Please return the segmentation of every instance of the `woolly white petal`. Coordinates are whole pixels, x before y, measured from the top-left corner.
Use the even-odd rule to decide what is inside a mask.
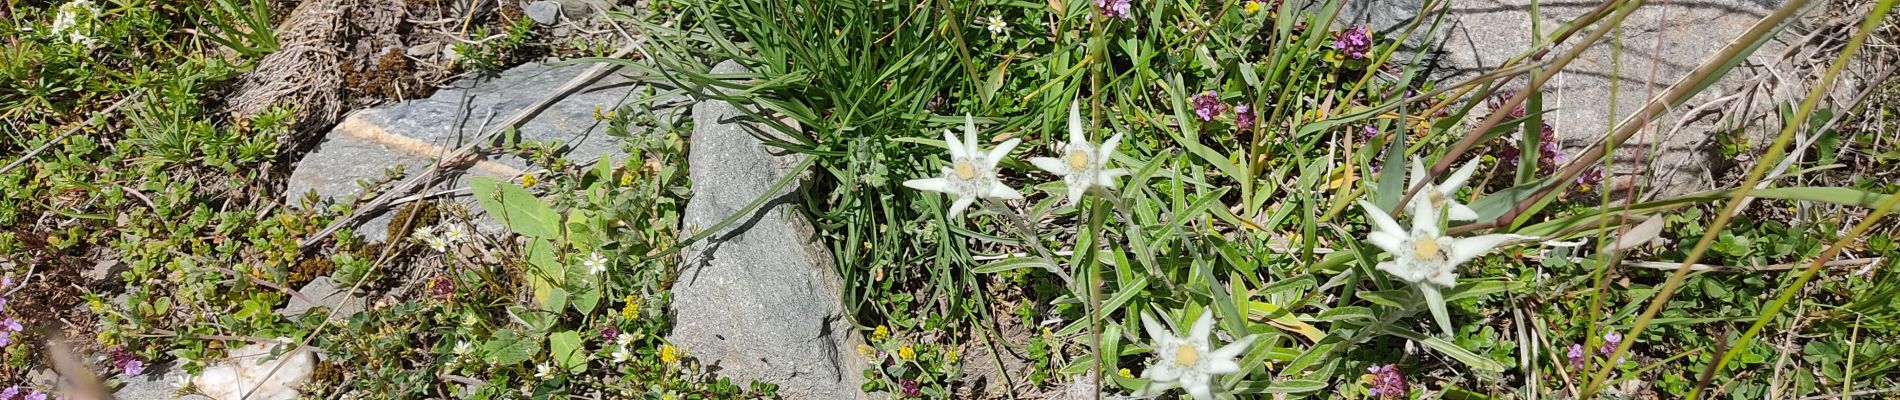
[[[993,168],[1001,163],[1015,147],[1021,143],[1021,139],[1011,139],[998,145],[996,148],[992,149],[984,161],[989,167]]]
[[[939,177],[937,178],[914,179],[903,182],[903,186],[918,190],[948,193],[952,193],[952,185],[948,179]]]
[[[945,144],[948,149],[953,163],[958,158],[968,158],[967,147],[964,143],[963,139],[950,130],[944,130],[944,136]]]
[[[955,218],[962,214],[965,209],[974,203],[975,199],[968,197],[960,197],[953,202],[948,211],[948,217]]]
[[[1067,176],[1072,172],[1069,168],[1067,164],[1056,158],[1044,157],[1034,157],[1027,160],[1037,168],[1050,173],[1060,176]]]
[[[1421,202],[1416,201],[1412,203],[1412,213],[1411,217],[1412,227],[1411,234],[1414,238],[1423,237],[1435,237],[1440,236],[1439,223],[1440,211],[1432,207],[1429,201]]]
[[[1100,156],[1099,162],[1105,166],[1106,164],[1118,150],[1121,141],[1124,136],[1120,133],[1115,133],[1105,140],[1098,149]]]
[[[1450,220],[1457,221],[1473,221],[1478,219],[1479,217],[1475,210],[1464,204],[1461,204],[1454,201],[1447,201],[1448,216]]]
[[[1103,182],[1102,186],[1117,186],[1114,180],[1119,177],[1129,175],[1130,173],[1128,169],[1122,168],[1105,169],[1098,173],[1098,181]]]
[[[1226,374],[1239,371],[1240,367],[1236,361],[1231,359],[1214,359],[1209,361],[1205,371],[1210,374]]]
[[[1361,199],[1358,203],[1364,210],[1369,220],[1373,222],[1375,227],[1380,231],[1391,233],[1397,235],[1404,235],[1408,232],[1387,213],[1378,207]]]
[[[1428,171],[1421,158],[1415,156],[1411,158],[1408,190],[1421,184],[1426,177]]]
[[[1498,234],[1493,234],[1464,238],[1454,239],[1449,247],[1447,262],[1452,265],[1458,265],[1468,261],[1489,251],[1505,241],[1510,239],[1510,235]]]
[[[1165,326],[1157,322],[1151,314],[1143,312],[1140,316],[1145,330],[1152,342],[1154,346],[1158,347],[1173,339],[1172,331]]]
[[[1069,118],[1068,122],[1069,132],[1069,143],[1082,143],[1087,141],[1083,123],[1079,116],[1079,102],[1072,102],[1069,111]]]
[[[1086,193],[1089,187],[1088,185],[1084,184],[1070,183],[1068,186],[1068,198],[1071,205],[1079,205],[1083,197]]]
[[[1413,283],[1419,282],[1423,280],[1422,276],[1411,268],[1411,264],[1398,261],[1384,261],[1376,265],[1377,269],[1385,272],[1403,281]]]
[[[1196,400],[1213,400],[1212,390],[1209,377],[1202,374],[1190,374],[1183,377],[1181,384],[1184,389]]]
[[[1478,165],[1478,161],[1474,160],[1469,162],[1457,170],[1438,185],[1438,189],[1449,198],[1460,188],[1463,186],[1472,175]]]
[[[1222,347],[1209,353],[1209,357],[1215,360],[1231,360],[1247,351],[1252,342],[1259,336],[1257,335],[1248,335],[1235,342]],[[1225,372],[1215,372],[1218,373],[1227,373]]]
[[[964,146],[969,149],[976,149],[978,132],[974,124],[973,116],[967,113],[966,112],[965,131],[963,139]]]
[[[1010,200],[1019,200],[1024,198],[1020,192],[1000,182],[990,184],[990,190],[986,197]]]
[[[1405,239],[1403,236],[1389,232],[1381,231],[1375,231],[1367,234],[1367,241],[1390,254],[1397,255],[1402,254],[1406,254],[1407,249],[1404,248],[1403,243]]]
[[[1203,349],[1209,342],[1209,336],[1214,325],[1214,315],[1211,307],[1204,310],[1203,314],[1193,324],[1188,335],[1189,340],[1194,344],[1201,345]]]
[[[1145,370],[1142,376],[1146,379],[1157,382],[1174,382],[1179,380],[1183,374],[1183,370],[1174,366],[1171,360],[1162,360],[1156,365],[1152,366]]]

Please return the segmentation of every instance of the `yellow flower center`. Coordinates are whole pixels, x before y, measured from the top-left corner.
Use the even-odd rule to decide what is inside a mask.
[[[1088,153],[1079,149],[1069,151],[1067,158],[1067,162],[1072,170],[1082,170],[1086,168],[1090,160]]]
[[[976,174],[974,166],[969,161],[965,160],[956,162],[954,170],[957,177],[962,180],[969,180],[975,178]]]
[[[1438,259],[1441,255],[1441,246],[1432,238],[1421,238],[1415,241],[1415,250],[1419,257],[1429,259]]]
[[[1177,366],[1186,367],[1193,366],[1198,360],[1199,354],[1191,345],[1183,343],[1178,345],[1174,361]]]
[[[1430,200],[1434,208],[1443,208],[1447,201],[1447,199],[1442,192],[1434,190],[1428,190],[1427,193]]]

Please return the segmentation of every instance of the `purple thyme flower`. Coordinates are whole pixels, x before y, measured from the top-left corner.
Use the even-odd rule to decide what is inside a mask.
[[[1585,353],[1582,344],[1573,343],[1568,348],[1567,357],[1569,362],[1573,368],[1582,368],[1584,361]]]
[[[1364,129],[1363,137],[1369,139],[1377,136],[1381,133],[1379,129],[1371,125],[1366,125]]]
[[[1120,18],[1126,20],[1132,19],[1131,8],[1132,7],[1131,0],[1095,0],[1095,4],[1101,11],[1104,15],[1114,18]]]
[[[1235,121],[1235,125],[1238,130],[1247,130],[1252,128],[1256,121],[1256,113],[1252,112],[1251,106],[1246,104],[1241,104],[1233,107],[1236,114]]]
[[[601,334],[602,338],[608,341],[613,341],[617,340],[620,334],[616,326],[609,325],[602,329]]]
[[[1592,185],[1602,181],[1604,177],[1604,168],[1600,165],[1596,165],[1584,171],[1576,178],[1576,182],[1581,185]]]
[[[1196,115],[1204,121],[1210,121],[1227,110],[1228,106],[1219,100],[1218,96],[1212,91],[1207,91],[1200,94],[1193,96],[1190,100],[1194,107]]]
[[[22,398],[25,400],[47,400],[48,396],[46,393],[37,391],[31,391]]]
[[[1334,47],[1351,59],[1364,59],[1371,47],[1372,41],[1368,28],[1362,26],[1354,26],[1342,32],[1335,38]]]
[[[0,331],[0,348],[7,347],[11,345],[13,341],[11,332],[4,331]]]
[[[901,383],[902,394],[906,397],[920,397],[922,396],[919,384],[916,380],[907,380]]]
[[[20,396],[22,388],[17,385],[6,388],[0,392],[0,400],[12,400]]]
[[[1373,365],[1368,370],[1372,377],[1372,386],[1367,394],[1372,397],[1387,399],[1394,399],[1403,398],[1407,392],[1407,385],[1401,371],[1394,364]]]
[[[427,284],[428,288],[433,296],[440,300],[445,301],[452,299],[456,291],[456,285],[454,280],[446,275],[440,275],[430,280]]]
[[[119,369],[124,372],[127,376],[134,376],[142,374],[145,365],[143,361],[138,359],[135,355],[127,350],[122,346],[115,347],[109,352],[109,356],[115,368]]]
[[[17,318],[12,318],[10,317],[5,320],[0,322],[0,330],[3,330],[11,332],[19,332],[23,330],[23,327]]]
[[[1603,337],[1604,343],[1599,346],[1598,350],[1600,354],[1607,356],[1614,352],[1616,347],[1620,344],[1624,337],[1619,333],[1613,331],[1611,332],[1606,332]]]

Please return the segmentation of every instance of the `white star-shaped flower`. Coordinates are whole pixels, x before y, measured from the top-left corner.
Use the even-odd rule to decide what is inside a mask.
[[[1107,169],[1108,162],[1117,149],[1122,136],[1118,133],[1111,136],[1098,146],[1088,141],[1077,103],[1072,103],[1069,112],[1069,141],[1059,146],[1063,158],[1037,157],[1028,160],[1036,167],[1062,177],[1068,188],[1068,196],[1071,204],[1079,204],[1082,196],[1093,186],[1108,189],[1116,187],[1116,178],[1127,175],[1128,171],[1122,168]]]
[[[1451,221],[1470,221],[1478,219],[1477,213],[1470,207],[1456,200],[1453,196],[1469,180],[1479,163],[1474,160],[1455,171],[1442,182],[1435,184],[1426,182],[1419,192],[1411,200],[1410,206],[1415,207],[1417,203],[1430,201],[1432,209],[1447,210]],[[1427,175],[1427,170],[1422,160],[1416,156],[1412,158],[1410,185],[1417,186]]]
[[[1008,24],[998,15],[993,15],[988,18],[985,28],[994,35],[1008,36]]]
[[[535,377],[542,379],[552,379],[555,375],[555,370],[551,365],[543,363],[536,366],[536,370]]]
[[[1179,336],[1159,323],[1151,316],[1145,313],[1141,317],[1145,330],[1153,341],[1153,350],[1157,355],[1156,362],[1143,371],[1141,377],[1154,383],[1142,391],[1147,395],[1157,395],[1161,392],[1177,387],[1185,389],[1195,400],[1213,400],[1212,385],[1215,375],[1237,372],[1241,369],[1235,358],[1245,352],[1257,336],[1249,335],[1218,349],[1210,350],[1209,336],[1212,332],[1214,321],[1212,310],[1208,309],[1195,321],[1186,337]]]
[[[1439,227],[1440,210],[1433,208],[1430,202],[1412,202],[1412,228],[1408,231],[1384,211],[1368,202],[1359,201],[1376,229],[1365,236],[1367,241],[1391,254],[1394,259],[1378,263],[1377,268],[1419,288],[1442,328],[1450,333],[1449,319],[1445,314],[1441,290],[1456,287],[1457,267],[1491,250],[1512,237],[1512,235],[1494,234],[1462,238],[1443,236]]]
[[[467,236],[465,232],[461,226],[457,224],[451,224],[444,227],[444,229],[441,235],[443,238],[451,243],[455,243],[463,241]]]
[[[472,353],[473,349],[471,344],[466,341],[458,341],[456,345],[453,348],[453,354],[460,356],[465,356]]]
[[[592,274],[599,274],[606,271],[607,262],[605,258],[596,252],[592,252],[583,262],[583,266]]]
[[[950,153],[952,166],[942,168],[943,177],[907,180],[903,185],[914,189],[945,193],[956,197],[948,212],[953,219],[978,199],[996,198],[1010,200],[1023,199],[1022,194],[999,180],[995,168],[1021,140],[1012,138],[986,153],[977,146],[977,132],[972,117],[966,115],[965,134],[961,137],[947,130],[944,138]]]

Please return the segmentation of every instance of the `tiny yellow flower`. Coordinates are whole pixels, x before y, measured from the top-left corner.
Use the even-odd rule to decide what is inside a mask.
[[[629,186],[633,183],[634,177],[634,171],[630,170],[625,172],[624,172],[619,180],[619,184],[622,186]]]
[[[1256,13],[1260,11],[1263,6],[1261,2],[1257,1],[1250,0],[1245,2],[1244,7],[1247,13]]]
[[[1133,379],[1134,377],[1130,369],[1126,368],[1121,368],[1118,372],[1121,377],[1129,379]]]
[[[527,173],[522,175],[521,180],[521,184],[524,188],[531,187],[537,184],[538,180],[532,173]]]
[[[898,354],[901,359],[907,360],[911,360],[915,358],[916,354],[914,348],[908,345],[900,347]]]
[[[628,295],[623,299],[624,306],[620,313],[623,318],[634,318],[637,314],[641,305],[641,299],[634,295]]]
[[[889,329],[883,325],[878,325],[874,330],[871,338],[875,341],[880,341],[885,339],[889,337],[890,335]]]
[[[956,363],[960,359],[959,354],[956,350],[953,349],[946,352],[945,357],[946,362],[952,363]]]
[[[864,344],[860,344],[857,346],[857,350],[860,355],[868,359],[871,358],[875,358],[877,354],[877,350],[870,346]]]
[[[663,362],[669,364],[674,364],[678,362],[683,352],[678,348],[671,344],[663,344],[660,349],[660,357]]]

